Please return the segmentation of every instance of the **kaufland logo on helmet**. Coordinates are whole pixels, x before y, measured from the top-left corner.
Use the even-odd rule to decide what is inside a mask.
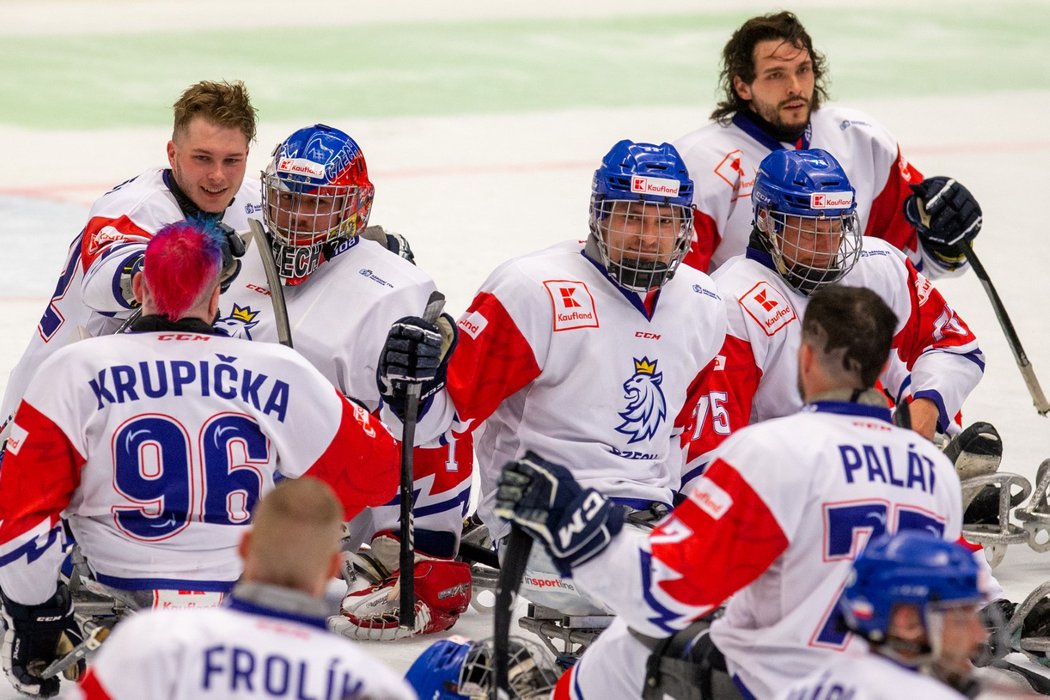
[[[680,182],[672,179],[637,176],[633,176],[631,182],[631,192],[649,195],[675,197],[679,195]]]
[[[277,163],[277,172],[289,173],[308,176],[314,178],[321,178],[325,176],[325,170],[324,166],[309,160],[300,158],[280,158]]]
[[[830,192],[826,193],[815,193],[811,194],[810,209],[836,209],[847,208],[852,205],[853,200],[853,196],[852,192]]]

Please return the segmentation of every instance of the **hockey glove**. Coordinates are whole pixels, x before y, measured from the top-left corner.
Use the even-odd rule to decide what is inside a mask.
[[[419,317],[405,317],[394,322],[381,353],[377,369],[377,384],[384,401],[400,419],[404,420],[409,385],[420,384],[420,415],[424,412],[431,398],[445,386],[448,360],[457,342],[457,333],[454,321],[448,314],[442,314],[435,323],[430,323]]]
[[[924,248],[940,262],[950,269],[958,267],[964,259],[957,244],[972,241],[980,232],[983,220],[980,206],[968,189],[953,179],[939,176],[926,179],[919,184],[910,186],[914,194],[905,200],[904,211],[906,219],[916,227],[918,237]]]
[[[375,225],[364,228],[360,235],[364,238],[372,240],[377,242],[385,247],[391,252],[403,258],[409,262],[415,264],[414,254],[406,238],[397,233],[389,233],[381,226]]]
[[[563,576],[570,577],[572,568],[584,563],[601,553],[623,526],[624,512],[622,507],[610,502],[594,489],[583,489],[566,468],[543,459],[529,450],[522,459],[508,463],[501,474],[497,490],[495,512],[499,517],[519,525],[543,544]]]
[[[241,258],[245,253],[245,245],[243,239],[229,226],[220,222],[218,226],[223,235],[224,240],[221,245],[222,255],[222,266],[219,279],[221,292],[226,292],[241,269]]]
[[[127,258],[121,267],[120,275],[118,284],[123,298],[129,308],[135,309],[140,306],[134,295],[132,284],[132,280],[137,273],[142,271],[144,262],[144,250]]]
[[[41,679],[40,672],[60,656],[59,645],[63,634],[73,646],[82,642],[82,634],[75,620],[71,595],[65,583],[59,581],[56,593],[49,600],[37,605],[23,605],[13,601],[0,592],[3,602],[3,616],[6,627],[3,638],[2,654],[3,670],[14,687],[23,694],[40,697],[52,697],[59,692],[59,678]],[[85,666],[82,660],[78,664],[78,671],[83,673]]]

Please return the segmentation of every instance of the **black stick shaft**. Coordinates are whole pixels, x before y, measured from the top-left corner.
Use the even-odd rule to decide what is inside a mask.
[[[490,693],[491,700],[499,700],[510,697],[509,676],[509,640],[515,595],[522,580],[533,543],[532,538],[517,525],[513,525],[507,544],[507,551],[503,560],[497,585],[493,625],[494,667],[494,683]]]
[[[421,389],[420,384],[413,384],[408,387],[402,435],[399,496],[400,517],[399,586],[399,627],[412,633],[415,627],[414,570],[413,475],[414,469],[413,448]],[[445,298],[439,291],[433,291],[422,316],[428,322],[435,322],[443,309]]]
[[[1010,318],[1003,303],[990,279],[988,274],[969,242],[962,242],[960,246],[965,257],[984,288],[1015,359],[1037,411],[1043,416],[1050,412],[1050,407]]]

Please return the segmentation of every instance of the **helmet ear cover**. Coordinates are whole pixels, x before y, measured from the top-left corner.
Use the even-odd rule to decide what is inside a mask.
[[[693,236],[693,184],[683,160],[671,144],[656,145],[622,140],[613,146],[593,175],[590,208],[590,247],[595,249],[610,278],[621,287],[642,293],[661,286],[670,280],[687,252]],[[657,230],[656,234],[645,233],[646,238],[654,236],[659,240],[642,243],[642,230]]]
[[[375,190],[368,177],[364,156],[356,142],[342,131],[321,123],[295,132],[277,146],[266,169],[262,174],[263,216],[272,246],[279,273],[286,284],[296,284],[307,278],[324,259],[325,246],[337,240],[353,237],[367,226]]]

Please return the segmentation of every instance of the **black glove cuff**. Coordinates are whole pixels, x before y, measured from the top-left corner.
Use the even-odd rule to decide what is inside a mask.
[[[31,623],[36,629],[64,629],[67,625],[67,620],[72,614],[72,605],[70,593],[65,583],[59,581],[56,593],[49,599],[39,604],[33,605],[24,605],[12,600],[4,593],[0,591],[6,613],[16,623]]]

